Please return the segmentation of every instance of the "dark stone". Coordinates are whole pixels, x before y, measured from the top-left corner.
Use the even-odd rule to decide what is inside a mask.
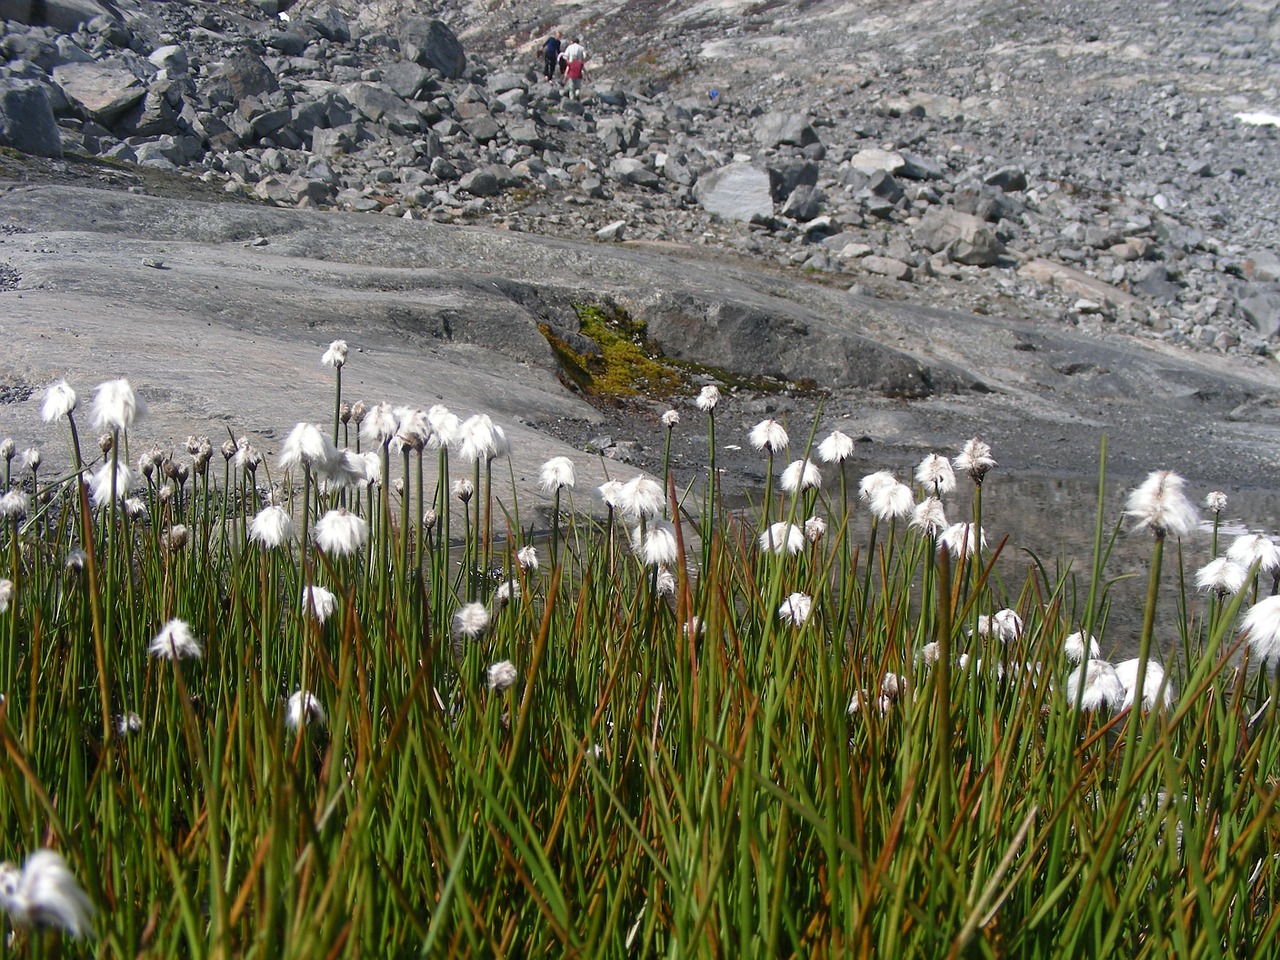
[[[783,202],[794,193],[798,186],[816,186],[819,172],[819,165],[811,161],[793,161],[768,166],[771,195],[776,202]]]
[[[406,59],[437,70],[447,79],[458,79],[466,70],[466,57],[462,45],[452,31],[442,21],[414,18],[405,22],[400,33],[401,54]]]
[[[214,69],[209,82],[204,85],[202,92],[211,103],[224,102],[236,103],[248,97],[259,97],[279,89],[275,75],[259,56],[249,51],[242,51],[236,53]]]
[[[47,93],[42,85],[0,80],[0,143],[29,154],[50,157],[60,157],[62,153],[61,135],[56,123]]]

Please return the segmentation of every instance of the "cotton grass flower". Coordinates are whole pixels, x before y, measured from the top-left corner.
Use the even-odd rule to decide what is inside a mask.
[[[674,524],[666,521],[653,520],[643,528],[637,527],[633,532],[633,544],[639,544],[638,550],[647,566],[660,566],[674,564],[678,559],[678,548]]]
[[[463,421],[459,429],[459,455],[465,460],[471,462],[487,462],[507,454],[510,448],[505,433],[501,427],[497,426],[487,414],[477,414]]]
[[[1219,491],[1213,491],[1206,495],[1204,503],[1205,507],[1212,513],[1217,516],[1223,513],[1227,507],[1228,499],[1227,495],[1223,492]]]
[[[377,453],[371,452],[364,454],[347,449],[335,449],[321,476],[321,493],[330,493],[346,489],[371,487],[380,482],[382,473],[381,457]]]
[[[899,483],[896,477],[888,471],[877,471],[863,477],[859,483],[859,496],[861,500],[870,504],[880,492]]]
[[[1125,689],[1112,664],[1105,660],[1091,659],[1069,675],[1065,689],[1070,702],[1082,710],[1091,712],[1103,709],[1116,710],[1125,699]],[[1083,690],[1081,687],[1083,670]]]
[[[679,424],[680,420],[680,415],[678,411],[674,409],[669,409],[661,415],[660,419],[661,425],[669,431]]]
[[[42,455],[40,449],[36,447],[31,447],[23,450],[21,457],[21,464],[23,468],[34,473],[38,470],[42,462]]]
[[[616,480],[607,480],[597,488],[597,493],[604,505],[611,510],[619,510],[621,501],[624,496],[623,489],[625,484]]]
[[[304,689],[300,689],[288,698],[284,720],[286,728],[291,731],[297,731],[303,727],[312,724],[324,725],[326,721],[326,713],[319,700],[310,692]]]
[[[126,712],[116,718],[115,728],[118,735],[122,737],[127,737],[132,735],[141,731],[143,725],[141,717],[135,712]]]
[[[516,561],[518,566],[525,571],[536,571],[539,567],[539,559],[537,551],[535,547],[531,545],[527,545],[518,550],[516,554]]]
[[[1066,636],[1063,645],[1063,653],[1069,661],[1077,664],[1085,658],[1086,654],[1091,659],[1097,659],[1100,653],[1100,649],[1097,639],[1091,635],[1088,637],[1087,648],[1083,632],[1078,631]]]
[[[948,527],[943,506],[940,500],[935,497],[928,497],[915,507],[910,524],[914,528],[920,530],[923,535],[933,537],[940,535]]]
[[[1260,534],[1245,534],[1235,538],[1227,549],[1226,557],[1248,570],[1257,562],[1260,573],[1273,574],[1280,570],[1280,548],[1267,536]]]
[[[825,463],[842,463],[852,455],[854,448],[853,440],[841,431],[833,431],[819,443],[817,452],[820,459]]]
[[[279,455],[279,464],[282,470],[287,471],[298,465],[321,474],[327,472],[331,463],[337,455],[337,448],[330,438],[314,423],[298,422],[282,443]]]
[[[488,667],[486,681],[487,687],[495,692],[502,693],[514,686],[518,678],[518,671],[512,662],[506,660],[493,663]]]
[[[61,380],[50,387],[46,392],[41,411],[41,417],[44,422],[51,423],[61,418],[68,416],[76,409],[78,398],[75,392],[65,380]]]
[[[337,556],[351,556],[366,545],[368,538],[368,525],[365,519],[342,508],[338,508],[327,512],[316,521],[313,533],[313,539],[317,547],[325,553]]]
[[[88,564],[88,556],[81,546],[73,546],[66,555],[63,562],[63,567],[68,573],[75,574],[82,573],[86,568]]]
[[[444,447],[450,446],[456,441],[461,422],[459,418],[443,405],[437,404],[430,407],[427,411],[427,418],[432,430],[432,436],[429,440],[429,445]]]
[[[1164,669],[1157,661],[1149,660],[1146,666],[1143,685],[1142,709],[1148,711],[1154,709],[1158,696],[1162,705],[1166,707],[1172,707],[1176,700],[1176,693],[1171,683],[1166,682]],[[1137,692],[1136,687],[1139,670],[1139,661],[1135,658],[1115,664],[1115,672],[1124,688],[1125,693],[1118,709],[1126,709],[1132,707],[1135,701]]]
[[[7,612],[11,603],[14,591],[14,585],[12,581],[8,579],[0,579],[0,614]]]
[[[661,485],[653,479],[640,475],[625,483],[617,492],[617,510],[631,522],[637,522],[643,518],[652,518],[658,516],[662,511],[665,499]]]
[[[475,491],[474,484],[469,480],[465,479],[461,479],[454,482],[452,486],[452,492],[455,498],[464,504],[468,504],[473,497]]]
[[[869,511],[876,520],[889,521],[913,516],[916,509],[914,493],[909,486],[895,480],[890,484],[876,489],[868,504]]]
[[[783,491],[792,494],[811,489],[817,489],[821,487],[822,479],[818,467],[809,460],[805,459],[795,461],[788,465],[781,474],[780,481],[780,486]]]
[[[114,478],[114,494],[117,500],[127,500],[132,488],[133,476],[127,464],[122,460],[116,462],[106,461],[91,475],[90,482],[91,497],[95,507],[102,507],[110,503],[113,492],[113,476]]]
[[[41,848],[27,858],[21,870],[11,862],[0,863],[0,905],[15,925],[60,929],[75,938],[90,937],[95,908],[59,853]]]
[[[26,493],[17,489],[11,489],[0,497],[0,517],[15,519],[19,520],[27,516],[29,508],[29,499]]]
[[[960,453],[952,461],[955,470],[968,475],[975,485],[981,484],[987,472],[998,464],[991,457],[991,447],[975,437],[965,442]]]
[[[137,397],[127,379],[118,379],[101,383],[96,387],[92,407],[92,421],[95,429],[116,431],[131,429],[134,424],[146,414],[146,404]]]
[[[301,596],[301,609],[304,615],[313,619],[321,625],[336,611],[338,602],[335,594],[323,587],[314,585],[303,588]]]
[[[658,596],[669,597],[674,596],[676,591],[677,585],[676,578],[668,566],[659,566],[656,572],[654,584],[656,592]]]
[[[480,636],[488,627],[490,620],[490,613],[483,604],[474,602],[464,605],[456,611],[453,620],[453,634],[455,638],[461,638],[474,639]]]
[[[334,369],[340,369],[346,364],[349,349],[347,341],[338,339],[331,342],[328,348],[322,355],[321,364]]]
[[[710,414],[715,409],[721,398],[720,390],[714,385],[707,385],[702,388],[698,396],[695,400],[695,405],[699,411]]]
[[[1013,609],[1005,608],[990,617],[984,615],[978,616],[976,633],[980,636],[995,638],[1005,645],[1017,641],[1021,636],[1023,628],[1023,621]]]
[[[258,544],[264,549],[274,549],[292,539],[294,526],[290,514],[281,506],[269,505],[256,514],[250,524],[249,539]]]
[[[796,592],[791,594],[783,601],[778,610],[778,616],[784,622],[794,626],[802,626],[808,620],[812,610],[812,598],[804,593]]]
[[[542,465],[540,476],[540,483],[544,491],[549,493],[558,491],[564,488],[573,488],[575,484],[575,476],[574,463],[567,457],[559,456],[551,459]]]
[[[772,455],[786,449],[789,444],[789,437],[784,427],[778,421],[771,419],[766,419],[755,425],[749,433],[749,442],[754,449],[767,452]]]
[[[177,552],[186,547],[190,540],[190,529],[184,524],[173,524],[166,532],[163,539],[163,546],[170,552]]]
[[[975,531],[972,523],[962,522],[948,526],[939,539],[940,545],[946,548],[954,558],[968,557],[972,558],[981,550],[986,548],[985,534],[980,528]]]
[[[772,523],[758,538],[758,546],[761,551],[773,553],[778,556],[797,554],[802,550],[805,542],[804,534],[801,528],[793,524],[785,522]]]
[[[1241,630],[1247,637],[1247,642],[1251,653],[1270,668],[1280,662],[1280,596],[1270,596],[1253,605],[1243,619]]]
[[[370,407],[359,429],[360,438],[380,446],[388,444],[396,434],[399,428],[399,420],[390,404],[383,402],[379,402]]]
[[[495,606],[502,607],[521,596],[521,589],[519,580],[510,579],[504,581],[496,587],[493,595],[493,599]]]
[[[192,633],[188,624],[183,620],[175,618],[169,621],[152,640],[148,648],[148,653],[155,658],[172,660],[201,658],[204,651],[200,642]]]
[[[397,432],[392,440],[392,448],[399,450],[407,449],[419,453],[427,447],[433,432],[426,412],[419,409],[401,408],[397,410],[398,422]]]
[[[1133,520],[1132,532],[1149,529],[1158,536],[1169,534],[1179,537],[1188,535],[1195,529],[1198,519],[1196,509],[1184,492],[1185,480],[1171,471],[1154,471],[1128,497],[1125,514]]]
[[[808,542],[815,544],[825,535],[827,528],[826,522],[823,518],[815,516],[807,519],[803,525],[804,535]]]
[[[1196,587],[1211,593],[1220,598],[1236,594],[1242,589],[1247,579],[1248,571],[1245,567],[1228,557],[1219,557],[1196,571]]]
[[[916,481],[935,497],[940,497],[954,490],[956,485],[955,475],[950,462],[943,456],[936,454],[930,454],[924,458],[918,466],[915,475]]]

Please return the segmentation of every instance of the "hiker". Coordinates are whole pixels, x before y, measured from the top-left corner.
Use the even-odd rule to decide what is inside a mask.
[[[580,60],[585,62],[587,58],[587,54],[579,38],[575,37],[565,50],[565,53],[567,61]]]
[[[582,83],[585,78],[585,60],[569,58],[564,74],[569,86],[569,98],[576,100],[581,100]]]
[[[544,69],[545,78],[549,83],[555,75],[557,63],[561,56],[562,45],[561,40],[561,34],[558,30],[554,35],[548,37],[543,47]]]

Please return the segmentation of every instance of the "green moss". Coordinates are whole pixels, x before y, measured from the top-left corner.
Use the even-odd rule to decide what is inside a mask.
[[[622,309],[587,305],[575,305],[580,333],[595,343],[600,350],[597,356],[579,354],[542,324],[540,328],[560,360],[564,375],[589,395],[618,399],[639,396],[665,397],[686,389],[687,379],[676,366],[669,362],[648,338],[646,324],[632,318]]]
[[[616,402],[638,397],[657,399],[696,392],[700,384],[711,378],[728,388],[765,392],[815,393],[818,387],[812,382],[797,383],[765,376],[741,374],[701,364],[666,357],[648,336],[647,325],[618,307],[575,304],[579,333],[593,342],[599,351],[595,354],[581,354],[543,322],[538,327],[560,362],[562,379],[578,388],[587,396],[600,400]]]

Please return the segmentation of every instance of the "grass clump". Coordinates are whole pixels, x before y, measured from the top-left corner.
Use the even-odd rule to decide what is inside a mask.
[[[984,443],[965,444],[959,482],[941,456],[906,481],[883,471],[848,484],[849,437],[794,444],[780,423],[753,429],[770,457],[816,453],[821,474],[793,460],[754,513],[678,497],[672,479],[626,478],[601,487],[602,510],[583,510],[571,464],[543,470],[556,498],[557,561],[541,563],[502,477],[507,437],[488,417],[345,403],[338,379],[332,425],[298,424],[269,464],[245,441],[148,450],[125,472],[134,405],[126,383],[100,387],[93,419],[111,438],[82,460],[74,393],[51,391],[45,416],[71,429],[71,468],[52,469],[1,443],[6,493],[0,496],[0,856],[21,865],[37,849],[55,849],[94,909],[68,916],[49,907],[50,884],[0,887],[9,955],[285,957],[452,956],[1272,956],[1280,927],[1280,731],[1274,706],[1280,634],[1262,554],[1203,596],[1185,589],[1163,671],[1136,709],[1093,681],[1107,674],[1088,637],[1107,645],[1107,561],[1119,518],[1105,516],[1101,471],[1095,554],[1084,584],[981,536],[984,497],[999,496],[999,475]],[[1154,534],[1167,571],[1220,555],[1217,522],[1207,544],[1170,476],[1130,498],[1129,515]],[[708,386],[666,430],[705,418],[711,451],[719,392]],[[338,341],[323,360],[340,375],[348,352]]]

